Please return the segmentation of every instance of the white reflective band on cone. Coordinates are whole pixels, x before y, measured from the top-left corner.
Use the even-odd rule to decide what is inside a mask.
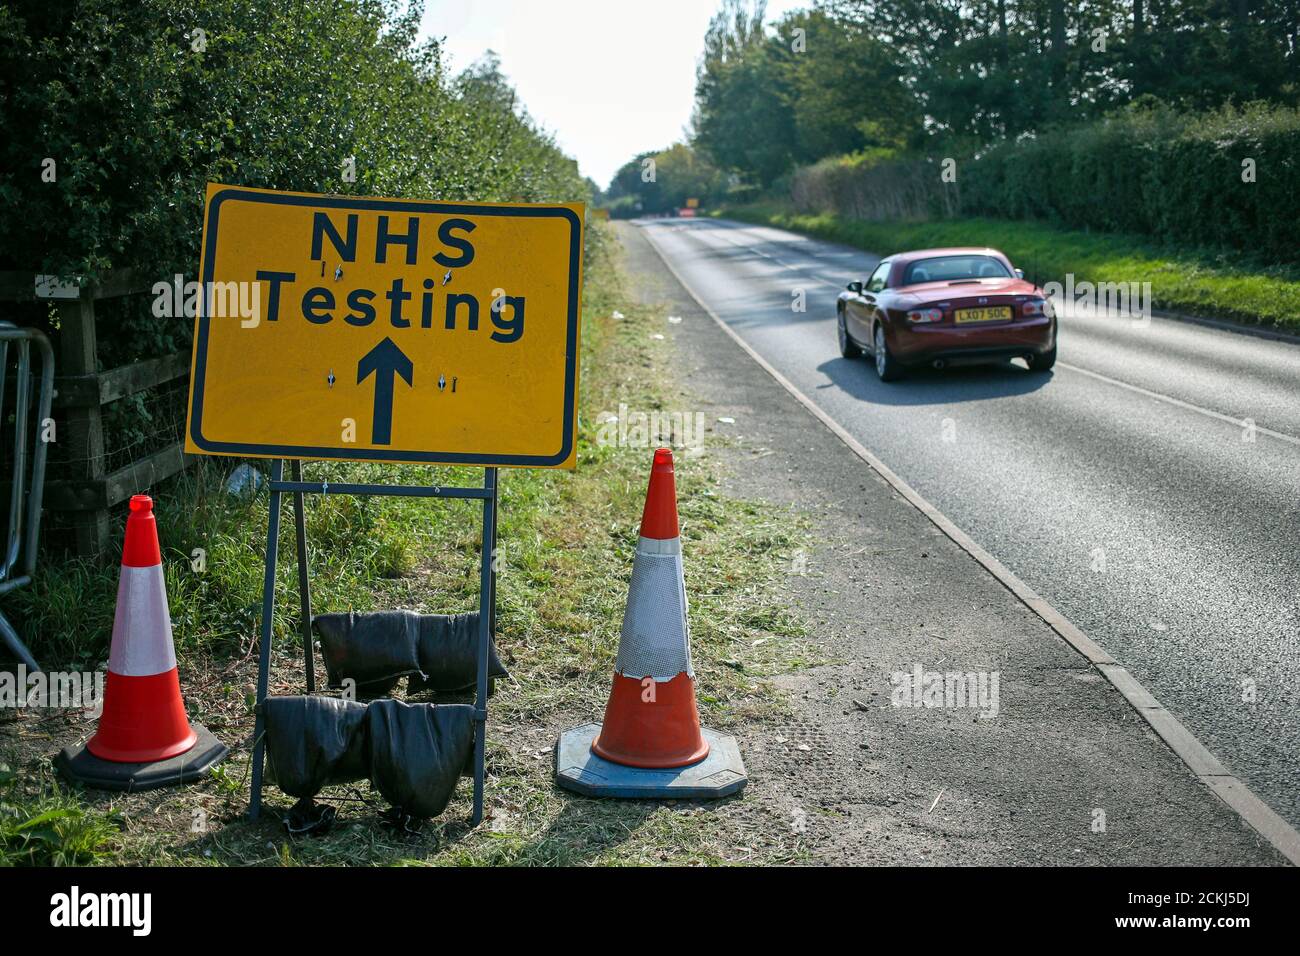
[[[680,539],[653,539],[642,537],[638,543],[616,665],[617,671],[625,677],[639,678],[650,676],[657,682],[665,682],[684,672],[693,679],[687,616],[688,607],[684,584]]]
[[[169,671],[176,667],[176,663],[162,566],[146,567],[121,566],[121,571],[109,664],[109,671],[122,676],[149,676]]]

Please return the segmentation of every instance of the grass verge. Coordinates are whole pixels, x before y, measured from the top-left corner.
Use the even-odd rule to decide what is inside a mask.
[[[7,765],[0,764],[0,866],[83,866],[107,860],[116,844],[119,828],[115,813],[86,807],[77,799],[75,794],[52,780],[43,780],[38,791],[18,795],[17,776]]]
[[[1300,269],[1254,264],[1239,254],[1193,250],[1168,250],[1140,237],[1061,229],[1044,223],[975,218],[916,222],[870,222],[826,214],[800,214],[778,204],[755,204],[726,209],[724,215],[751,223],[769,225],[864,249],[883,256],[907,249],[985,244],[1002,250],[1030,277],[1036,276],[1040,284],[1050,281],[1064,282],[1067,273],[1073,273],[1076,282],[1150,282],[1154,307],[1168,311],[1268,326],[1300,333]]]
[[[322,838],[290,839],[274,812],[293,802],[268,787],[269,811],[257,825],[244,821],[252,725],[248,698],[253,680],[267,502],[264,492],[247,501],[226,494],[224,468],[203,468],[155,494],[177,648],[189,712],[232,746],[232,755],[207,782],[179,790],[122,796],[89,792],[60,798],[115,831],[92,862],[187,864],[452,864],[702,863],[799,859],[799,838],[763,819],[754,804],[738,798],[714,804],[592,801],[559,791],[552,782],[551,748],[560,730],[598,717],[608,693],[651,455],[650,449],[598,442],[599,427],[610,409],[671,410],[690,407],[690,397],[672,377],[673,345],[655,334],[664,321],[659,310],[630,301],[612,240],[600,243],[588,266],[584,301],[579,458],[576,471],[503,471],[498,645],[511,672],[489,705],[488,818],[478,830],[467,829],[469,782],[464,780],[451,807],[416,836],[397,835],[376,822],[382,800],[365,784],[325,792],[340,808],[341,827]],[[814,660],[801,623],[787,610],[776,588],[794,550],[805,543],[805,524],[784,509],[726,497],[715,435],[701,446],[678,450],[678,491],[701,715],[711,726],[743,731],[787,714],[771,679]],[[413,499],[311,498],[307,518],[314,604],[318,611],[396,607],[449,613],[476,607],[478,511],[466,503]],[[94,666],[103,662],[111,629],[117,569],[75,563],[50,569],[22,599],[25,628],[46,660]],[[77,715],[20,712],[0,725],[0,754],[23,773],[0,797],[8,813],[28,814],[53,791],[48,759],[56,748],[90,731]],[[280,563],[272,694],[301,693],[304,669],[296,640],[297,602],[292,522],[286,516]],[[468,480],[457,470],[310,463],[309,478],[456,483]]]

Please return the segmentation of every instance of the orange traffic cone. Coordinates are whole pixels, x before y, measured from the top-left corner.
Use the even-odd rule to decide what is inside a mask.
[[[225,756],[226,748],[201,726],[189,724],[181,694],[152,499],[141,494],[130,499],[109,664],[102,711],[96,734],[82,747],[64,749],[56,762],[67,775],[86,784],[113,789],[144,789],[195,779]]]
[[[613,679],[603,725],[584,725],[561,736],[556,755],[557,782],[584,794],[630,797],[713,797],[737,792],[748,781],[734,738],[701,728],[696,701],[677,510],[672,450],[663,447],[655,451]]]
[[[641,768],[668,768],[689,765],[706,757],[710,748],[701,735],[695,695],[676,500],[673,455],[668,448],[655,451],[619,646],[616,668],[602,731],[591,747],[597,755],[612,762]]]

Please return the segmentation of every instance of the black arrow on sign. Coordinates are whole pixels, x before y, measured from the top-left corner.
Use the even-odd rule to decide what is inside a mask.
[[[372,426],[372,444],[387,445],[391,443],[391,434],[395,376],[400,375],[409,387],[413,384],[413,363],[387,336],[359,361],[357,383],[360,384],[373,373],[375,377],[375,397]]]

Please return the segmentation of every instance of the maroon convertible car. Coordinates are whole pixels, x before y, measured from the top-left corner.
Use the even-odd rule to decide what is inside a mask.
[[[851,281],[837,300],[838,339],[842,355],[849,359],[871,352],[881,381],[897,380],[908,367],[930,365],[934,368],[1024,358],[1032,372],[1049,370],[1056,361],[1056,317],[1050,300],[997,250],[986,248],[944,248],[900,253],[884,259],[865,282]]]

